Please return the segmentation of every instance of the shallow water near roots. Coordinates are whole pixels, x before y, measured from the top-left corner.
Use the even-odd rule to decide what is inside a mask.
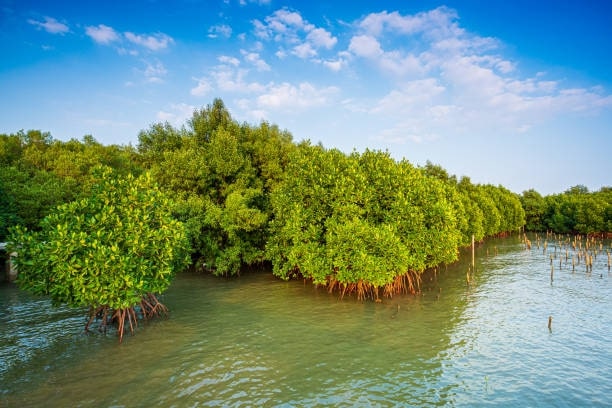
[[[302,407],[329,406],[351,407],[424,406],[612,406],[612,348],[609,343],[612,332],[612,284],[605,253],[596,256],[591,274],[580,263],[572,273],[571,258],[559,270],[558,258],[554,260],[554,280],[550,279],[550,256],[555,247],[525,249],[519,237],[489,240],[476,250],[477,268],[468,286],[466,279],[470,255],[465,253],[460,262],[424,276],[421,296],[396,296],[379,303],[339,297],[302,281],[281,282],[266,271],[249,273],[231,280],[189,273],[179,275],[161,300],[170,308],[170,317],[140,325],[135,336],[126,335],[121,346],[114,335],[84,335],[85,311],[51,307],[47,300],[30,296],[7,284],[0,286],[0,406],[35,407],[39,406],[118,407],[153,406],[182,407],[237,406]],[[554,318],[549,331],[548,316]]]

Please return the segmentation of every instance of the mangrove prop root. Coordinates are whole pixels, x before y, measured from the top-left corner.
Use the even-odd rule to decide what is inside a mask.
[[[139,305],[142,318],[146,320],[156,316],[168,316],[168,308],[160,302],[155,295],[151,293],[147,293],[137,305],[131,307],[119,309],[111,309],[109,305],[105,305],[94,307],[90,307],[88,314],[88,318],[84,331],[89,332],[92,323],[96,320],[100,320],[98,330],[106,335],[107,326],[112,325],[116,326],[120,344],[122,342],[123,336],[127,328],[129,328],[130,334],[134,335],[134,331],[138,324],[139,315],[135,307]]]
[[[380,287],[373,285],[362,280],[355,282],[344,283],[340,282],[333,276],[329,276],[326,285],[329,293],[340,292],[340,299],[343,299],[345,295],[355,294],[358,300],[364,300],[369,299],[373,300],[377,303],[381,301],[380,296]],[[393,281],[383,286],[382,297],[391,298],[397,294],[416,294],[420,291],[421,279],[421,275],[416,272],[410,272],[396,276]]]

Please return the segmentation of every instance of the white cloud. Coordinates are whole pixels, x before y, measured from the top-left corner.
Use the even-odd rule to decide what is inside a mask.
[[[415,109],[423,109],[431,105],[437,97],[443,94],[447,90],[444,86],[440,84],[438,80],[434,78],[426,78],[426,79],[411,81],[404,84],[399,88],[391,91],[381,99],[373,110],[373,112],[383,112],[387,114],[393,113],[402,115],[411,112],[415,112]]]
[[[257,104],[259,107],[278,110],[285,110],[305,109],[324,106],[330,104],[333,98],[339,93],[339,89],[333,86],[321,88],[318,88],[307,82],[303,82],[296,86],[286,82],[279,85],[271,85],[264,94],[257,97]]]
[[[301,16],[298,12],[293,12],[286,9],[277,10],[272,16],[265,19],[271,27],[276,29],[280,31],[286,31],[289,26],[292,26],[300,29],[304,27],[305,23]]]
[[[54,18],[45,16],[43,21],[38,21],[33,19],[29,19],[28,23],[33,25],[40,29],[43,29],[49,33],[54,34],[64,34],[69,32],[69,27],[65,24],[58,21]]]
[[[321,27],[317,27],[304,19],[300,13],[285,8],[276,11],[271,15],[265,18],[263,22],[256,20],[252,21],[254,28],[254,32],[257,37],[263,40],[268,41],[272,40],[291,50],[291,54],[303,59],[307,59],[316,57],[321,49],[330,50],[337,44],[337,38],[333,36],[330,32]],[[282,48],[277,51],[278,58],[283,58],[288,55]]]
[[[245,6],[250,3],[254,3],[258,5],[266,5],[270,4],[271,0],[239,0],[239,4],[242,6]],[[227,3],[229,3],[229,0],[223,0]]]
[[[243,93],[254,93],[263,92],[265,86],[257,82],[247,82],[246,77],[249,72],[248,70],[239,68],[239,61],[231,57],[224,56],[219,58],[222,64],[215,66],[207,75],[200,78],[193,78],[198,82],[197,86],[191,89],[191,94],[195,96],[204,96],[216,90],[224,92]]]
[[[254,65],[258,71],[270,71],[270,66],[262,59],[258,53],[250,52],[244,51],[246,50],[241,50],[241,53],[246,61]]]
[[[97,26],[87,26],[85,32],[86,30],[86,35],[93,39],[97,43],[106,45],[116,41],[120,40],[119,34],[111,27],[107,26],[103,24]]]
[[[381,68],[386,71],[398,76],[403,76],[413,74],[419,74],[423,72],[424,68],[419,58],[411,54],[404,56],[395,50],[394,52],[385,53],[378,61]]]
[[[322,62],[325,66],[331,70],[331,71],[338,72],[346,65],[345,61],[341,59],[336,59],[338,60],[327,60]]]
[[[217,60],[224,64],[228,64],[233,66],[237,66],[241,63],[240,62],[237,58],[233,57],[225,56],[220,56]]]
[[[125,55],[138,56],[139,54],[137,50],[133,49],[128,49],[123,47],[119,47],[118,46],[117,51],[120,55]]]
[[[131,32],[125,32],[124,34],[126,39],[131,42],[138,45],[142,46],[152,51],[158,51],[167,48],[169,45],[174,43],[174,41],[171,37],[167,35],[162,33],[158,33],[150,35],[143,35],[135,34]]]
[[[378,139],[391,143],[424,142],[442,134],[446,137],[484,133],[497,134],[500,128],[509,132],[522,133],[530,131],[536,124],[551,120],[560,115],[592,113],[612,107],[612,96],[599,89],[562,87],[562,82],[549,79],[545,73],[538,73],[531,77],[521,77],[516,63],[500,55],[501,43],[497,39],[477,36],[460,28],[456,12],[445,8],[438,9],[410,16],[403,16],[396,12],[371,14],[356,23],[357,32],[352,36],[348,50],[354,57],[370,59],[391,84],[372,109],[368,109],[373,121],[377,118],[388,125],[378,132]],[[380,43],[386,44],[384,51]]]
[[[304,43],[298,45],[293,48],[292,54],[297,56],[300,58],[305,59],[309,58],[314,57],[318,54],[317,53],[316,51],[310,43]]]
[[[342,51],[337,54],[335,58],[325,59],[320,61],[323,65],[329,69],[334,72],[338,72],[347,67],[352,55],[346,51]]]
[[[355,36],[350,40],[349,50],[356,55],[362,57],[369,58],[373,59],[378,57],[384,53],[379,42],[374,37],[367,35],[358,35],[360,36]]]
[[[253,93],[261,92],[265,87],[257,82],[248,82],[245,78],[248,72],[249,71],[244,69],[230,70],[224,69],[223,67],[219,67],[211,73],[211,76],[214,81],[216,88],[224,92]]]
[[[159,83],[163,82],[163,78],[167,73],[167,71],[163,64],[159,61],[155,61],[157,62],[153,63],[146,62],[146,67],[143,73],[147,82],[154,83]]]
[[[209,78],[192,78],[198,82],[196,86],[197,87],[192,88],[190,92],[192,96],[205,96],[209,94],[212,90],[213,88],[208,79]]]
[[[230,37],[232,33],[232,29],[230,26],[222,24],[223,25],[216,25],[209,28],[208,33],[208,37],[211,38],[216,38],[220,36],[225,38],[229,38]]]
[[[321,48],[331,49],[335,46],[337,42],[337,38],[332,36],[331,33],[321,28],[316,28],[309,32],[306,38],[309,42],[311,42],[314,47]]]
[[[171,104],[168,108],[168,110],[159,110],[156,116],[159,121],[168,122],[175,126],[179,126],[183,124],[192,117],[195,107],[191,105],[183,103],[176,104]]]
[[[222,94],[238,97],[240,107],[251,119],[284,116],[332,105],[343,110],[338,115],[356,115],[372,124],[372,135],[387,142],[400,143],[412,142],[425,143],[441,137],[459,137],[481,133],[496,135],[502,128],[506,132],[528,132],[542,122],[566,113],[582,114],[612,107],[612,97],[600,89],[571,88],[541,72],[525,78],[517,63],[503,55],[503,45],[498,39],[479,36],[460,27],[457,12],[444,7],[412,15],[403,15],[398,12],[373,13],[355,22],[347,33],[348,45],[340,52],[332,51],[338,45],[337,33],[311,24],[299,12],[287,9],[278,10],[262,20],[252,21],[257,41],[254,46],[245,44],[239,59],[225,55],[218,58],[219,64],[199,79],[191,94],[198,95]],[[283,74],[283,67],[274,67],[266,61],[273,54],[280,59],[298,57],[344,75],[333,77],[344,82],[347,78],[359,85],[342,89],[303,77],[302,82],[292,82],[286,79],[274,80]]]
[[[394,32],[406,35],[411,35],[421,33],[427,33],[430,39],[445,38],[455,36],[462,31],[456,22],[458,18],[456,11],[443,6],[430,11],[422,12],[412,15],[402,16],[399,12],[395,11],[391,13],[385,11],[378,13],[371,13],[359,22],[359,27],[369,34],[375,36],[379,36],[386,31]]]

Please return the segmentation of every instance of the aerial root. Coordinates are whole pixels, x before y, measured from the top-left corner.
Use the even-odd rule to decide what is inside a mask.
[[[101,320],[97,330],[106,334],[107,327],[110,325],[116,325],[120,344],[122,341],[124,333],[127,327],[129,327],[130,334],[134,335],[134,331],[138,324],[138,314],[134,306],[112,310],[108,304],[96,307],[90,307],[89,312],[88,320],[85,326],[85,332],[90,332],[90,327],[94,320]],[[151,293],[147,293],[137,305],[140,306],[141,317],[146,320],[156,316],[168,316],[168,308],[160,302],[155,295]]]
[[[380,287],[360,280],[356,282],[342,283],[337,280],[334,276],[328,276],[327,288],[330,293],[337,291],[340,293],[340,299],[343,299],[345,295],[355,293],[358,300],[372,299],[378,303],[381,302],[380,295]],[[415,294],[419,293],[421,284],[421,275],[417,272],[410,271],[404,274],[396,276],[391,283],[382,286],[382,297],[392,298],[396,294]]]

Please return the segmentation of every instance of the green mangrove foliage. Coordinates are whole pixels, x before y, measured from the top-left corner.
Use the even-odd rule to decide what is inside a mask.
[[[578,185],[562,194],[543,197],[533,190],[517,195],[500,186],[473,184],[469,178],[450,175],[442,167],[429,163],[418,168],[405,161],[395,161],[386,153],[371,151],[348,154],[307,143],[295,144],[289,132],[264,122],[256,126],[234,121],[221,99],[215,99],[212,104],[194,111],[192,117],[180,129],[164,122],[155,124],[139,133],[137,149],[127,146],[103,146],[90,136],[63,142],[53,139],[50,134],[35,130],[0,136],[0,240],[5,240],[11,227],[19,225],[23,234],[48,234],[49,221],[42,222],[58,205],[90,198],[101,184],[92,171],[100,165],[113,168],[113,178],[124,178],[147,171],[166,196],[172,196],[171,216],[181,223],[191,248],[191,262],[218,275],[237,275],[243,266],[271,262],[275,274],[283,278],[300,276],[345,292],[356,291],[360,297],[417,290],[420,272],[456,260],[459,248],[469,245],[473,236],[477,241],[525,226],[528,230],[585,233],[612,232],[612,191],[609,187],[593,193]],[[75,251],[76,259],[86,255]],[[134,243],[125,240],[125,249]]]
[[[346,155],[337,150],[330,150],[304,143],[291,155],[284,181],[271,193],[274,213],[267,250],[276,276],[286,279],[296,276],[312,279],[315,283],[329,285],[330,290],[339,287],[342,292],[356,291],[358,297],[371,296],[377,298],[379,287],[389,294],[401,291],[417,291],[419,274],[427,268],[456,260],[461,237],[452,204],[448,201],[446,186],[439,180],[429,177],[406,161],[396,162],[387,153],[370,151]]]
[[[193,251],[193,258],[202,266],[218,275],[236,275],[242,266],[257,264],[266,260],[264,249],[268,234],[268,223],[272,212],[268,194],[282,176],[288,159],[288,152],[294,148],[290,134],[264,122],[256,127],[234,121],[221,100],[217,99],[210,105],[195,112],[185,128],[178,130],[167,124],[157,124],[140,133],[138,149],[156,179],[162,187],[173,194],[176,202],[174,209],[175,216],[186,224]]]
[[[150,175],[119,177],[108,168],[100,167],[94,170],[94,182],[88,197],[60,205],[42,220],[40,231],[29,231],[24,227],[15,227],[10,237],[10,249],[17,252],[18,286],[35,294],[50,296],[54,305],[63,304],[73,307],[89,307],[89,318],[86,329],[96,317],[101,318],[100,328],[106,331],[106,324],[117,323],[120,342],[123,336],[126,321],[132,333],[140,315],[146,319],[167,311],[154,295],[165,292],[176,272],[186,267],[189,262],[189,244],[183,224],[171,217],[171,201],[154,183]]]
[[[274,213],[267,249],[275,275],[285,279],[300,276],[328,286],[330,290],[338,289],[343,293],[356,292],[358,298],[370,297],[378,299],[380,293],[389,296],[402,291],[417,291],[421,273],[427,269],[455,261],[460,247],[467,244],[475,233],[478,238],[518,229],[523,225],[524,217],[518,196],[501,187],[472,185],[467,178],[458,183],[441,168],[429,164],[424,168],[417,168],[404,160],[397,162],[384,152],[366,150],[363,154],[346,155],[337,150],[302,143],[290,157],[284,180],[271,194]]]
[[[591,192],[584,186],[573,186],[563,193],[543,197],[534,190],[529,190],[522,193],[521,202],[527,217],[526,229],[532,231],[552,231],[558,233],[598,234],[612,232],[612,187],[602,187],[599,191]]]
[[[455,210],[458,220],[458,225],[462,235],[462,245],[468,246],[473,236],[476,241],[480,241],[488,236],[493,236],[517,230],[525,225],[525,215],[519,196],[501,186],[473,184],[468,177],[462,177],[458,182],[455,176],[449,176],[447,172],[439,166],[428,163],[422,168],[426,174],[441,180],[452,190],[456,190],[459,195],[449,195],[450,200],[455,203]]]
[[[90,136],[86,136],[80,141],[74,139],[64,142],[53,139],[49,133],[32,130],[27,132],[20,131],[15,134],[0,134],[0,187],[9,204],[0,211],[0,226],[5,225],[5,228],[0,227],[0,242],[6,238],[6,228],[16,225],[22,225],[31,230],[39,230],[39,222],[57,206],[85,196],[92,182],[91,170],[100,164],[111,167],[119,174],[126,175],[130,173],[137,174],[141,172],[134,149],[130,147],[122,147],[114,145],[104,146]]]

